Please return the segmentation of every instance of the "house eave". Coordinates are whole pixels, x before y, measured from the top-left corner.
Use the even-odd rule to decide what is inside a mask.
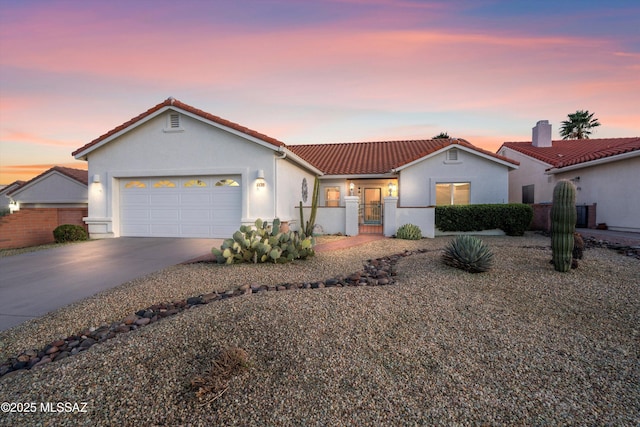
[[[367,174],[344,174],[334,175],[326,174],[320,177],[322,179],[382,179],[397,178],[397,173],[389,172],[390,173]]]
[[[93,151],[105,145],[138,127],[169,111],[174,111],[202,122],[247,140],[274,151],[279,151],[279,147],[255,137],[234,129],[173,105],[169,105],[163,107],[152,113],[144,117],[132,124],[97,143],[88,147],[74,156],[78,160],[87,160],[87,155]]]
[[[324,174],[322,171],[312,165],[311,164],[292,152],[292,151],[283,146],[281,147],[276,147],[276,151],[284,155],[283,159],[288,158],[304,168],[318,176],[323,176]]]
[[[517,169],[520,167],[518,165],[511,163],[486,154],[458,144],[451,144],[453,145],[448,145],[438,150],[428,154],[420,158],[406,164],[400,166],[394,169],[394,171],[398,172],[430,158],[434,157],[451,149],[455,148],[469,153],[488,160],[495,162],[513,169]]]
[[[577,170],[590,167],[599,165],[618,161],[640,156],[640,150],[635,150],[637,151],[633,151],[621,154],[585,162],[580,163],[563,167],[553,167],[546,170],[544,174],[550,175]]]

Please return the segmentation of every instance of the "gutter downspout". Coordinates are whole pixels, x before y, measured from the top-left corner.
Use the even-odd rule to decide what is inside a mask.
[[[283,160],[287,158],[287,152],[283,151],[281,146],[279,147],[274,161],[274,168],[275,182],[273,186],[274,190],[273,191],[274,218],[279,218],[277,199],[278,200],[277,196],[279,175],[278,168],[278,160]]]

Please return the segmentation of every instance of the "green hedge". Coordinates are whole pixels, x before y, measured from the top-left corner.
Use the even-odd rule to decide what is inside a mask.
[[[78,225],[66,224],[57,227],[53,232],[54,238],[56,243],[59,243],[88,240],[88,235],[84,228]]]
[[[531,206],[526,204],[481,204],[471,205],[437,206],[435,209],[435,225],[441,231],[458,231],[462,232],[471,231],[477,231],[495,229],[502,229],[507,235],[514,236],[519,236],[523,235],[525,231],[529,229],[533,216],[533,210]]]

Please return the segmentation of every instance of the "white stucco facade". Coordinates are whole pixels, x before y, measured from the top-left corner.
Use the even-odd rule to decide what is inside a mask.
[[[470,183],[470,204],[499,204],[508,202],[508,174],[510,169],[517,167],[513,164],[463,148],[457,148],[451,147],[399,168],[399,189],[398,194],[400,207],[423,207],[436,205],[436,183]],[[457,160],[448,160],[447,151],[453,149],[457,150]]]
[[[615,161],[584,163],[582,167],[564,168],[556,171],[554,175],[555,181],[564,179],[573,181],[576,186],[576,205],[584,204],[588,205],[597,204],[596,215],[596,222],[606,224],[610,230],[640,232],[640,198],[635,193],[640,181],[640,153],[633,156],[621,157]]]
[[[14,201],[17,211],[21,207],[37,208],[56,207],[85,207],[88,201],[87,186],[80,182],[55,170],[53,170],[35,180],[24,185],[17,190],[11,193],[10,199]]]
[[[94,146],[84,152],[77,153],[76,158],[87,158],[89,165],[89,214],[86,219],[91,237],[117,237],[121,235],[122,194],[124,181],[134,183],[144,178],[155,178],[206,177],[215,180],[233,179],[239,185],[241,193],[240,210],[237,227],[242,223],[251,224],[258,218],[270,220],[276,217],[286,220],[293,218],[293,207],[299,197],[299,191],[294,193],[287,187],[304,177],[313,184],[313,168],[305,168],[285,157],[278,147],[254,137],[207,120],[179,109],[165,108]],[[175,119],[175,113],[179,114],[179,128],[170,128],[170,121]],[[259,170],[264,179],[258,179]]]
[[[576,205],[596,205],[596,223],[605,223],[611,230],[640,232],[640,198],[633,195],[633,190],[640,182],[640,153],[636,151],[624,154],[599,159],[561,168],[554,168],[549,164],[521,153],[508,147],[502,147],[498,153],[520,162],[520,168],[509,173],[509,202],[522,203],[523,186],[534,185],[534,203],[552,203],[554,185],[560,180],[571,180],[577,187]]]
[[[509,195],[508,199],[510,203],[523,203],[522,188],[525,186],[533,185],[534,191],[534,199],[533,203],[551,203],[553,196],[553,188],[556,182],[556,177],[546,174],[546,170],[552,166],[540,160],[525,155],[515,150],[503,146],[498,154],[505,156],[520,162],[520,167],[516,170],[512,170],[509,174]]]

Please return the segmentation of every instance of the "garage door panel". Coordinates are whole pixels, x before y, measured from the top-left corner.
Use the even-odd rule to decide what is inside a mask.
[[[200,221],[211,221],[211,210],[201,209],[193,209],[183,208],[180,212],[183,223],[195,222]]]
[[[180,228],[178,224],[152,224],[150,227],[150,236],[175,237],[182,237],[180,234]]]
[[[150,203],[151,207],[159,207],[161,208],[165,206],[177,206],[180,201],[180,198],[178,194],[152,194],[150,197]]]
[[[188,205],[201,206],[211,206],[212,202],[212,197],[209,190],[205,193],[191,193],[181,194],[180,198],[180,202],[182,206]]]
[[[149,219],[152,221],[166,222],[168,221],[177,222],[180,218],[180,211],[177,209],[166,209],[164,210],[151,210],[149,213]]]
[[[201,176],[199,177],[173,177],[122,179],[120,183],[121,223],[120,229],[123,236],[190,237],[229,237],[239,228],[242,209],[242,188],[239,184],[241,180],[240,176]],[[220,182],[233,185],[215,185]]]

